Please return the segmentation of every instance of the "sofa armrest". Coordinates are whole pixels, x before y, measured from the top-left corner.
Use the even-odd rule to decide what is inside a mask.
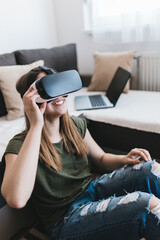
[[[25,206],[23,209],[16,209],[10,208],[6,203],[0,210],[0,238],[4,240],[15,239],[17,239],[22,236],[34,225],[37,223],[38,219],[37,215],[35,213],[30,205]]]

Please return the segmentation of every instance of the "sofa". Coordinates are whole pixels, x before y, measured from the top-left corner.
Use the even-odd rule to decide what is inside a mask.
[[[153,157],[159,158],[159,154],[160,130],[159,126],[152,131],[152,125],[148,132],[148,125],[143,124],[131,126],[126,123],[124,118],[118,119],[119,123],[114,122],[114,115],[116,111],[122,112],[124,111],[123,106],[127,104],[129,98],[130,100],[136,99],[142,95],[144,99],[152,99],[152,93],[146,93],[133,90],[123,94],[116,108],[110,111],[104,110],[94,112],[90,111],[84,112],[76,112],[74,106],[74,96],[78,94],[84,94],[88,93],[88,87],[92,80],[92,76],[81,75],[83,85],[83,89],[72,95],[69,104],[70,113],[76,115],[84,117],[87,119],[89,131],[93,137],[101,147],[108,151],[116,153],[125,153],[136,147],[142,147],[148,149]],[[76,44],[72,43],[66,45],[45,49],[18,50],[11,53],[1,54],[0,57],[0,131],[4,138],[7,131],[10,133],[10,137],[14,134],[16,129],[18,131],[23,119],[23,112],[22,105],[19,105],[19,99],[13,98],[9,101],[10,96],[13,92],[12,87],[12,80],[24,71],[28,70],[35,65],[43,64],[48,67],[53,68],[59,71],[74,69],[78,71]],[[38,231],[39,235],[39,239],[47,239],[46,234],[39,219],[29,202],[26,207],[20,210],[13,209],[8,206],[0,193],[0,239],[6,240],[13,239],[19,239],[25,234],[27,240],[27,234],[34,235],[34,233]],[[0,185],[2,181],[5,166],[5,162],[0,161]],[[2,82],[2,77],[8,81],[8,85],[5,85],[5,81]],[[5,148],[5,143],[1,145],[2,153]],[[93,166],[92,166],[94,173],[99,171]],[[154,94],[156,100],[159,98],[159,94]],[[128,106],[132,106],[132,101],[128,104]],[[89,93],[94,94],[95,90]],[[125,116],[127,112],[123,112]],[[13,101],[18,100],[18,103]],[[105,118],[107,115],[107,122]],[[147,126],[145,129],[143,125]],[[109,117],[113,114],[112,118]]]

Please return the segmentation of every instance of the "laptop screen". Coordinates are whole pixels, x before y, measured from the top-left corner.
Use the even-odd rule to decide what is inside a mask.
[[[115,105],[121,93],[122,93],[125,86],[128,80],[131,76],[131,73],[124,69],[120,67],[119,66],[110,84],[106,93],[106,95],[113,104]]]

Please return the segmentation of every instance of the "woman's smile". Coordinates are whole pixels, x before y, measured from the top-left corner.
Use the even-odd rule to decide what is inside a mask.
[[[61,98],[57,98],[57,99],[52,101],[52,105],[57,106],[59,106],[63,104],[65,100],[63,97]]]

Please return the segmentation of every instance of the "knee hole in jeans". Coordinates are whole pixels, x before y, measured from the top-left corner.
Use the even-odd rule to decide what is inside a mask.
[[[159,177],[160,177],[160,164],[156,162],[153,164],[152,170],[153,174]]]
[[[153,196],[150,198],[149,207],[150,210],[157,206],[160,202],[160,201],[157,197]]]
[[[133,169],[140,170],[142,167],[144,163],[144,161],[141,161],[140,163],[133,165]]]
[[[121,204],[126,204],[130,202],[137,201],[139,197],[139,192],[132,192],[134,193],[129,193],[120,200],[118,204],[120,205]]]
[[[83,216],[87,215],[88,211],[89,207],[90,209],[91,203],[90,203],[84,207],[81,212],[80,215]]]
[[[150,200],[149,207],[149,208],[151,212],[152,213],[158,217],[160,221],[160,199],[156,198],[158,197],[152,196]]]

